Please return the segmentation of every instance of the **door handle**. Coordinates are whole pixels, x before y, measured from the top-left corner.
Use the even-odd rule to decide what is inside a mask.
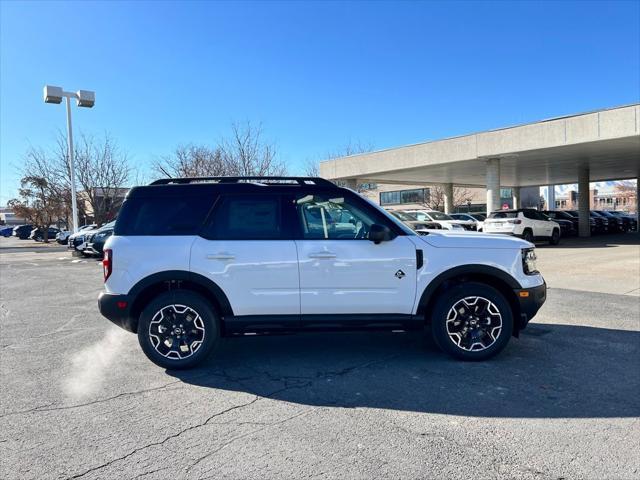
[[[311,258],[327,259],[336,258],[337,254],[330,252],[318,252],[314,253],[310,253],[309,256]]]
[[[208,259],[215,260],[230,260],[235,259],[235,255],[229,253],[223,252],[215,254],[209,254],[205,257]]]

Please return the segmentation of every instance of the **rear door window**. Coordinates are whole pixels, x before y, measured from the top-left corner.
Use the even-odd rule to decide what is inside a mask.
[[[195,197],[180,197],[168,196],[166,197],[135,197],[125,201],[118,216],[115,226],[115,235],[140,236],[196,235],[200,231],[214,199],[201,196]]]
[[[218,240],[277,240],[291,238],[285,225],[281,197],[277,195],[229,195],[221,197],[216,206],[210,223],[205,234],[206,238]]]

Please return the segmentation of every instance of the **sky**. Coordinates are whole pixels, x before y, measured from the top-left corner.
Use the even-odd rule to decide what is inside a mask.
[[[640,102],[640,1],[575,2],[177,2],[22,2],[1,0],[0,9],[0,205],[16,195],[24,152],[31,146],[52,148],[57,131],[66,129],[64,105],[43,104],[42,89],[45,84],[97,91],[95,108],[73,108],[74,131],[97,135],[108,132],[142,172],[158,156],[169,154],[180,143],[214,143],[229,132],[232,121],[262,123],[265,138],[274,143],[292,173],[302,173],[306,161],[319,159],[351,142],[366,143],[380,149],[627,104]]]

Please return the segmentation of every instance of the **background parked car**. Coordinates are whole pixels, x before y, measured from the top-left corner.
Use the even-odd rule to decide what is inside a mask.
[[[389,211],[390,215],[391,214],[400,220],[405,224],[415,231],[419,233],[431,229],[442,229],[442,226],[438,222],[420,221],[416,220],[416,217],[406,212],[400,211]]]
[[[72,234],[72,232],[68,230],[61,230],[56,236],[56,241],[59,243],[64,245],[68,243],[69,238]],[[89,229],[94,229],[98,226],[95,224],[90,224],[79,227],[78,232],[80,232]]]
[[[45,229],[41,228],[33,228],[28,238],[39,242],[44,241],[45,233]],[[49,227],[48,229],[47,240],[54,240],[56,236],[60,230],[55,227]]]
[[[595,214],[596,213],[608,219],[611,232],[619,232],[624,233],[631,229],[631,222],[629,219],[615,215],[608,211],[599,210],[595,210]]]
[[[9,226],[10,227],[3,226],[5,227],[0,227],[0,236],[7,237],[8,237],[12,236],[13,232],[13,227]]]
[[[533,243],[535,239],[544,239],[548,240],[550,244],[555,245],[559,243],[561,235],[560,225],[553,221],[537,210],[525,208],[514,210],[502,210],[491,212],[484,224],[484,233],[514,235]]]
[[[87,242],[87,246],[83,253],[87,255],[99,256],[102,257],[104,252],[103,251],[104,245],[106,241],[113,233],[113,228],[115,224],[115,220],[114,222],[109,223],[98,229],[88,237]]]
[[[636,217],[621,211],[609,211],[610,214],[629,220],[629,230],[633,230],[637,231],[638,229],[638,225]]]
[[[561,237],[565,237],[577,235],[577,229],[573,222],[569,220],[557,218],[552,218],[543,212],[538,212],[544,216],[551,221],[555,222],[560,226],[561,232]]]
[[[13,228],[13,236],[15,236],[22,240],[24,240],[28,239],[31,232],[33,230],[34,226],[30,224],[23,224],[25,225],[20,225]]]
[[[608,219],[602,217],[602,216],[598,215],[593,212],[590,212],[590,217],[591,233],[606,233],[608,230]],[[577,210],[568,210],[567,213],[571,214],[577,219],[579,215]]]
[[[450,215],[453,219],[461,221],[464,228],[468,230],[482,231],[484,222],[486,215],[479,213],[455,213]]]
[[[416,217],[416,220],[423,222],[434,222],[439,224],[445,230],[465,230],[462,224],[459,220],[456,220],[444,213],[432,210],[408,210],[404,212],[409,213]]]

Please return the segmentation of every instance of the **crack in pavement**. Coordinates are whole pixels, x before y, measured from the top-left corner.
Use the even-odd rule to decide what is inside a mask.
[[[158,442],[153,442],[143,446],[139,447],[124,455],[100,465],[91,468],[82,473],[81,473],[66,478],[69,480],[79,478],[93,472],[107,467],[119,461],[124,460],[141,451],[151,447],[161,445],[172,439],[176,438],[189,431],[205,426],[213,419],[234,410],[246,407],[251,405],[263,397],[256,396],[252,400],[243,404],[237,405],[216,413],[209,417],[202,423],[190,426],[174,434],[168,436]]]
[[[259,432],[270,428],[274,426],[283,424],[289,421],[310,413],[316,408],[308,408],[307,410],[303,411],[279,421],[270,423],[246,433],[232,438],[218,447],[199,458],[188,467],[187,466],[186,472],[188,473],[196,466],[206,459],[238,440]]]
[[[79,404],[47,408],[54,404],[55,402],[50,403],[22,411],[12,412],[0,415],[0,418],[16,415],[41,412],[46,412],[64,410],[79,408],[101,403],[128,396],[131,396],[164,389],[167,387],[182,382],[179,380],[167,383],[161,386],[147,389],[129,392],[125,392],[109,397]]]
[[[107,467],[115,463],[126,459],[139,452],[151,447],[162,445],[172,439],[176,438],[189,431],[206,426],[215,418],[221,416],[234,410],[250,406],[258,401],[265,399],[271,399],[276,395],[290,389],[301,388],[307,387],[313,384],[315,380],[335,376],[342,376],[360,368],[364,368],[377,363],[383,362],[401,355],[397,354],[380,359],[374,360],[339,370],[335,372],[321,372],[312,377],[295,377],[299,379],[308,379],[308,381],[293,385],[287,385],[268,394],[263,396],[257,395],[250,401],[243,404],[234,406],[210,416],[205,421],[195,425],[190,426],[157,442],[153,442],[136,448],[130,452],[122,456],[74,475],[66,478],[69,480],[80,478],[88,474]],[[219,374],[211,374],[224,377],[231,381],[242,385],[241,381],[227,374],[226,369]],[[269,372],[263,372],[251,367],[246,367],[262,375],[271,378]],[[218,448],[223,448],[237,439],[237,437]],[[309,413],[314,409],[311,409],[293,417],[299,416],[305,413]],[[207,454],[203,459],[216,452],[214,451]],[[207,374],[203,374],[193,377],[196,378]],[[271,426],[267,425],[258,431]],[[241,380],[245,380],[252,377],[246,377]],[[282,382],[282,378],[276,380]]]

